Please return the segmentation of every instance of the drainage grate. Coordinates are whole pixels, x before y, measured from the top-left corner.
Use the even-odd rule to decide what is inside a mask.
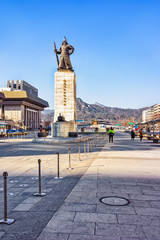
[[[109,196],[101,198],[100,197],[99,201],[104,204],[106,205],[113,206],[125,206],[129,204],[130,202],[130,200],[122,197],[112,196]]]

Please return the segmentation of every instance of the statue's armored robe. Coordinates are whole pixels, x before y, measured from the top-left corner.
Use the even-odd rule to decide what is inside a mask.
[[[58,69],[68,69],[72,70],[72,67],[69,55],[74,51],[74,48],[70,45],[66,44],[68,45],[62,45],[57,53],[60,54],[61,54],[59,64]]]
[[[59,65],[58,69],[72,69],[72,67],[69,56],[61,56],[60,58]]]

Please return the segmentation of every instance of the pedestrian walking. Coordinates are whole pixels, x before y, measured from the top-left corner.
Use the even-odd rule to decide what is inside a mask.
[[[108,132],[109,136],[109,142],[113,142],[114,131],[115,130],[111,127]]]
[[[140,141],[142,141],[143,135],[143,131],[142,128],[139,132],[140,136]]]
[[[134,140],[135,136],[135,133],[133,129],[132,128],[131,135],[131,140]]]
[[[148,126],[147,131],[149,134],[150,132],[150,128]]]

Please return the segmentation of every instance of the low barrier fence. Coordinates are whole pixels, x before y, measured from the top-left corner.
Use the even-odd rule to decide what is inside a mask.
[[[98,137],[86,138],[83,142],[81,141],[78,142],[78,160],[81,161],[82,161],[81,154],[82,156],[81,147],[81,146],[84,148],[83,151],[84,156],[86,156],[86,147],[88,151],[88,155],[90,153],[92,148],[97,147],[99,146],[106,136],[106,135],[101,136],[103,137]],[[4,184],[4,219],[0,220],[0,224],[6,224],[10,225],[10,224],[14,223],[15,220],[14,219],[10,219],[8,218],[7,207],[7,182],[8,172],[3,172]],[[45,195],[47,194],[42,192],[41,175],[41,159],[38,159],[38,193],[35,193],[34,196],[42,197],[47,196]],[[60,176],[60,152],[57,152],[57,176],[53,179],[58,180],[64,178]],[[69,166],[67,169],[69,170],[73,170],[75,168],[72,168],[71,163],[71,149],[69,146],[68,152],[68,156],[69,156],[68,160]]]

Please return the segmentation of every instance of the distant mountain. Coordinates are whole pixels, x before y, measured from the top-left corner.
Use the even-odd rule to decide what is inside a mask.
[[[95,104],[89,104],[85,102],[80,98],[77,98],[77,119],[81,119],[85,121],[92,121],[95,119],[100,120],[104,120],[108,121],[112,123],[117,123],[121,121],[130,119],[133,121],[141,121],[142,111],[146,108],[134,109],[127,109],[112,107],[108,107],[99,103],[96,102]],[[42,119],[46,121],[50,119],[52,122],[53,120],[54,110],[44,110],[42,113]]]
[[[54,114],[54,110],[45,110],[41,113],[41,117],[42,121],[48,121],[53,122]]]
[[[105,107],[106,106],[97,102],[94,104],[101,107]]]
[[[136,121],[140,121],[141,120],[142,112],[145,108],[135,109],[127,109],[112,107],[108,107],[96,102],[95,104],[88,104],[83,101],[79,98],[77,98],[77,119],[82,119],[86,121],[89,120],[97,119],[102,120],[107,120],[111,122],[118,122],[124,120],[131,119]]]

